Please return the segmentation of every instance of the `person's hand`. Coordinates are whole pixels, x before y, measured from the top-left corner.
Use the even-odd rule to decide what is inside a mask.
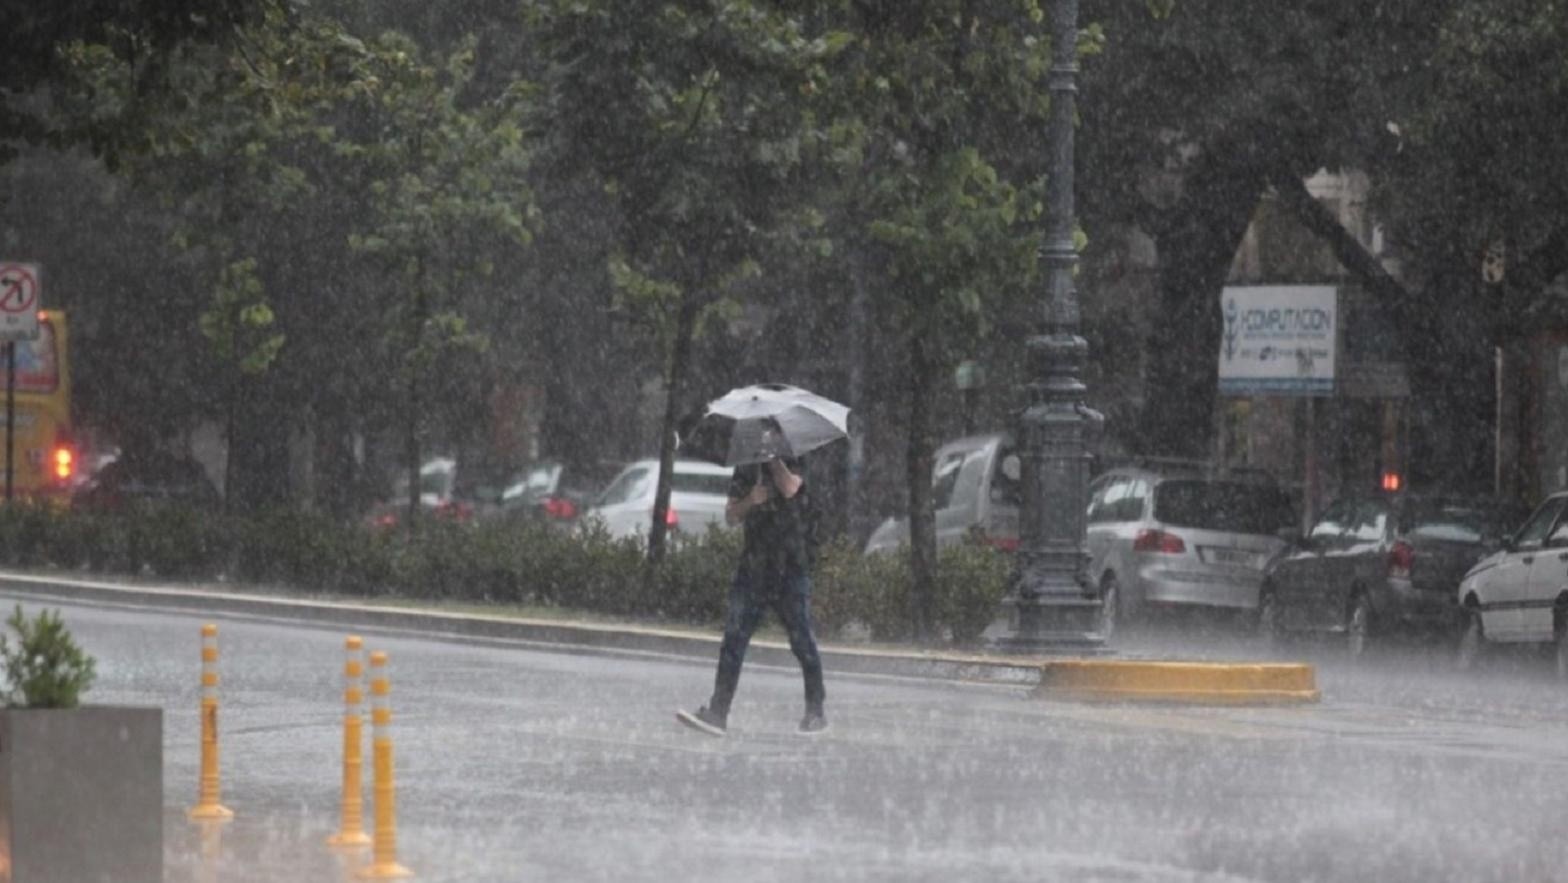
[[[803,483],[801,477],[792,472],[782,459],[775,458],[767,463],[773,478],[773,484],[780,492],[784,499],[792,499]]]
[[[754,486],[744,499],[747,504],[754,507],[767,503],[771,495],[770,488],[760,480]]]

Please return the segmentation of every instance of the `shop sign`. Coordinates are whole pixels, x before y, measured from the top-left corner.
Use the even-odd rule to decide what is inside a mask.
[[[1221,305],[1224,327],[1219,355],[1219,391],[1228,395],[1332,396],[1334,392],[1337,331],[1337,289],[1330,286],[1235,286],[1221,290]]]

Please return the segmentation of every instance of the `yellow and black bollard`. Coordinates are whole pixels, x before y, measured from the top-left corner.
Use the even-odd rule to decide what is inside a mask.
[[[374,834],[371,864],[358,871],[356,876],[366,879],[386,879],[410,877],[414,872],[396,862],[396,837],[394,767],[391,734],[390,684],[387,672],[387,653],[377,651],[370,654],[373,766]]]
[[[196,821],[229,820],[235,814],[220,803],[220,786],[218,732],[218,667],[217,625],[212,624],[202,625],[201,762],[198,804],[189,811],[189,818]]]
[[[371,839],[363,829],[362,767],[363,647],[362,638],[350,635],[345,641],[347,657],[345,668],[345,712],[343,732],[343,766],[340,831],[327,839],[331,846],[344,848],[356,848],[371,844]]]

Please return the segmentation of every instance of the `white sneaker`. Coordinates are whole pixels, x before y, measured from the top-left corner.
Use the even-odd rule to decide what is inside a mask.
[[[677,709],[676,716],[677,721],[691,728],[715,737],[723,737],[728,733],[725,719],[710,711],[707,707],[703,706],[695,713]]]

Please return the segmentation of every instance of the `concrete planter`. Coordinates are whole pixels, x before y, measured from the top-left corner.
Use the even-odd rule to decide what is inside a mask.
[[[161,883],[163,862],[162,710],[157,708],[89,707],[66,710],[0,709],[0,883]]]

